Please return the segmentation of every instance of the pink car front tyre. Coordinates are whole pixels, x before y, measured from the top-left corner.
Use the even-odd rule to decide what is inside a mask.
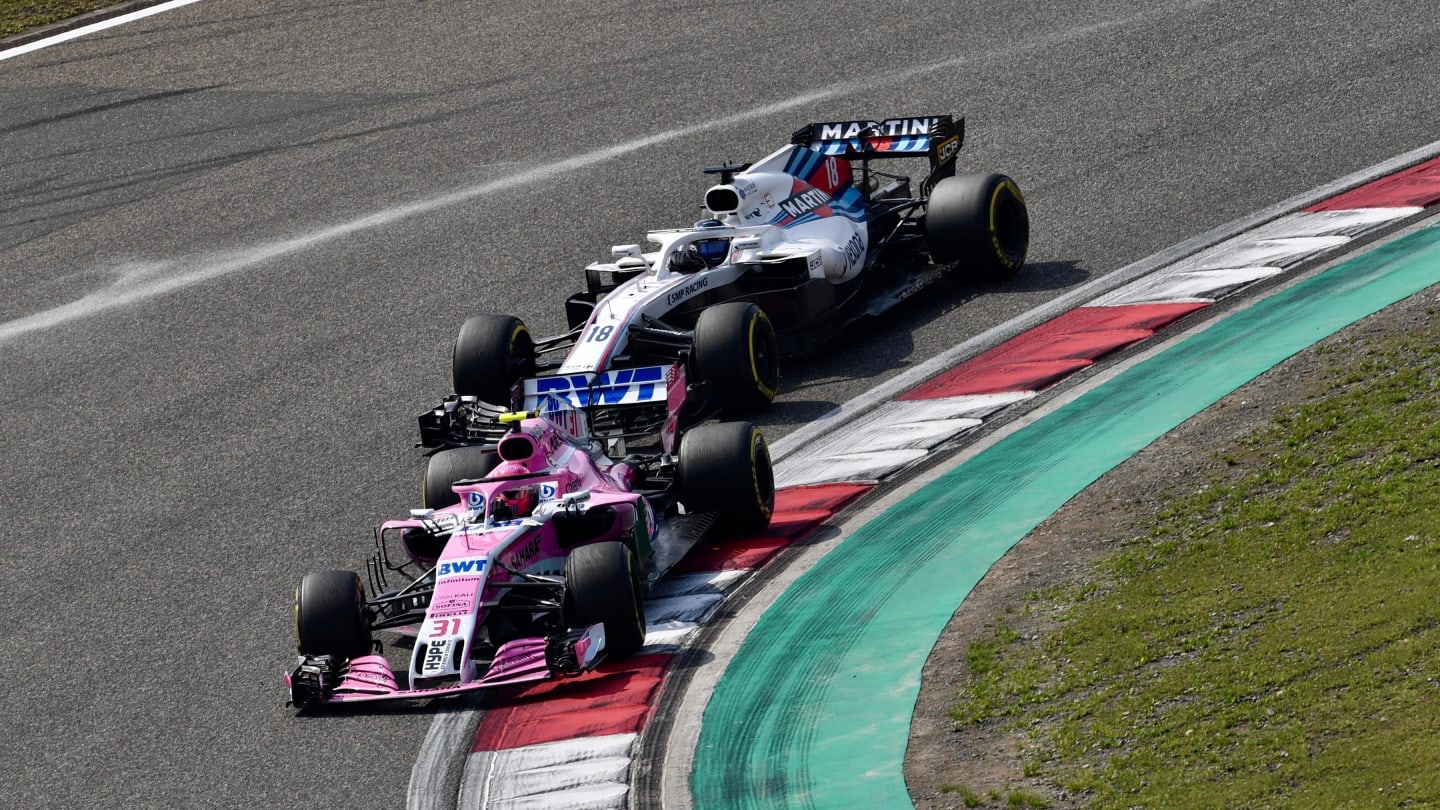
[[[358,575],[351,571],[331,570],[306,574],[295,591],[295,607],[297,646],[300,654],[308,656],[332,656],[349,659],[369,654],[373,647],[363,586]]]

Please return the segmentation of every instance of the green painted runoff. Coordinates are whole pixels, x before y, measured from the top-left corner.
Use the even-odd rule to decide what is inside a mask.
[[[1227,317],[998,442],[854,532],[788,588],[762,616],[720,679],[705,713],[692,774],[692,797],[697,810],[794,807],[887,809],[912,807],[901,769],[924,660],[958,605],[1000,556],[1075,494],[1145,446],[1272,366],[1354,322],[1440,281],[1440,228],[1429,227],[1370,251]]]

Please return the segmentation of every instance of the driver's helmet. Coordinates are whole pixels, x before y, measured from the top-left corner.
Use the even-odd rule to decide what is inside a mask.
[[[491,507],[491,514],[494,520],[512,520],[530,516],[538,503],[538,494],[534,485],[526,485],[502,491],[494,498]]]
[[[729,250],[730,238],[714,238],[701,240],[692,243],[696,254],[703,263],[709,267],[717,266],[723,262]],[[725,224],[716,219],[705,219],[694,224],[696,229],[722,228]]]

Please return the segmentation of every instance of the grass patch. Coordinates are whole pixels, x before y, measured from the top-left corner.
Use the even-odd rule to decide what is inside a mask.
[[[952,715],[960,723],[1000,721],[1025,737],[1025,773],[1059,789],[1082,792],[1093,807],[1399,806],[1434,802],[1440,793],[1432,746],[1440,727],[1440,411],[1440,342],[1428,326],[1412,334],[1376,343],[1363,350],[1323,353],[1330,393],[1279,415],[1272,426],[1236,447],[1215,449],[1232,473],[1204,484],[1157,516],[1151,536],[1116,554],[1083,580],[1033,596],[1032,608],[1054,611],[1054,628],[1028,643],[1004,631],[970,649],[971,679]]]
[[[63,20],[81,14],[116,5],[118,0],[0,0],[0,38],[12,36],[34,28]]]
[[[942,793],[956,794],[965,808],[980,807],[998,797],[996,793],[983,794],[963,785],[947,784],[941,784],[938,790]]]
[[[1006,797],[1006,805],[1011,808],[1036,808],[1042,810],[1050,806],[1049,802],[1042,796],[1034,792],[1022,789],[1009,791]]]

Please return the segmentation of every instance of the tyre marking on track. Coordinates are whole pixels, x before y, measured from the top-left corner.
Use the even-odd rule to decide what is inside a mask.
[[[571,179],[577,171],[619,159],[651,147],[785,113],[823,101],[905,83],[933,73],[941,73],[985,59],[1004,59],[1014,54],[1046,49],[1055,45],[1103,33],[1170,12],[1168,7],[1160,6],[1129,15],[1029,39],[977,56],[957,57],[872,76],[825,85],[803,93],[710,120],[667,130],[561,159],[547,161],[507,176],[312,230],[290,237],[223,251],[95,268],[88,272],[115,279],[109,286],[97,289],[72,302],[0,324],[0,344],[14,338],[145,301],[232,274],[252,270],[277,259],[486,196],[551,181]],[[1173,4],[1176,9],[1209,4],[1216,0],[1195,0]]]
[[[480,717],[474,709],[476,701],[472,696],[457,699],[455,704],[444,708],[432,722],[414,763],[407,789],[406,807],[415,810],[443,810],[452,806],[445,793],[434,789],[435,785],[454,785],[456,779],[463,779],[463,766],[455,761],[453,739],[462,736],[473,736]]]
[[[114,17],[8,49],[0,50],[0,61],[16,57],[66,42],[94,33],[188,5],[200,0],[171,0],[164,3]]]
[[[627,775],[634,744],[638,735],[631,733],[557,742],[503,750],[479,752],[467,758],[458,803],[462,808],[483,807],[543,806],[557,808],[623,808],[628,790]]]

